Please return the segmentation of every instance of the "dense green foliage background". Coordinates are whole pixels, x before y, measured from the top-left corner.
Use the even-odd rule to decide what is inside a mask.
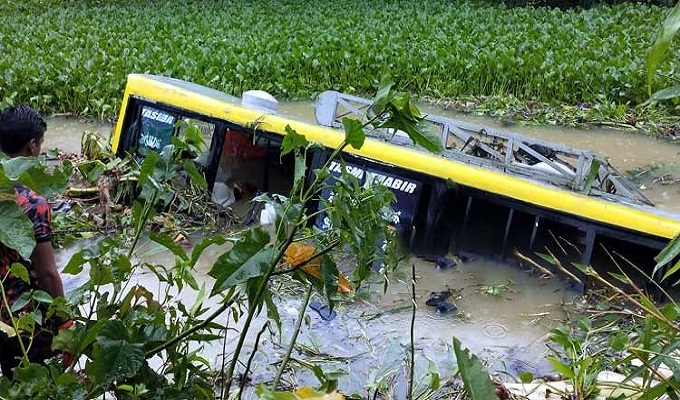
[[[365,2],[361,0],[201,1],[69,1],[58,4],[5,2],[0,5],[0,103],[30,103],[47,112],[75,112],[105,116],[113,114],[121,98],[127,73],[144,72],[190,80],[238,95],[244,90],[259,88],[284,98],[305,98],[327,89],[370,94],[377,86],[376,80],[388,71],[399,86],[416,94],[447,98],[469,95],[515,95],[519,98],[570,103],[611,101],[638,104],[646,99],[644,59],[666,8],[638,3],[565,10],[550,8],[513,7],[443,0]]]

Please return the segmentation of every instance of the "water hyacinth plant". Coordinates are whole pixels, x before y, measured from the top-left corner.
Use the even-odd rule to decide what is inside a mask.
[[[644,64],[651,37],[649,21],[659,21],[666,8],[635,3],[568,10],[526,7],[507,8],[501,4],[431,0],[408,2],[367,3],[356,0],[345,0],[329,3],[316,0],[270,2],[241,0],[206,2],[75,0],[53,4],[0,2],[0,104],[29,103],[46,112],[72,112],[100,117],[115,116],[126,74],[147,72],[196,82],[240,96],[244,90],[259,88],[282,98],[308,98],[326,89],[363,94],[371,93],[377,84],[375,78],[389,71],[403,90],[440,99],[469,95],[511,95],[523,99],[574,104],[607,102],[639,104],[646,99]],[[656,77],[654,87],[667,84],[664,77]]]

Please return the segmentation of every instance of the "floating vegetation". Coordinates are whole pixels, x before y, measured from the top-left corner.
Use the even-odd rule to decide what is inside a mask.
[[[68,1],[51,7],[2,2],[0,16],[0,104],[28,103],[46,112],[67,112],[111,118],[118,108],[127,73],[146,72],[188,80],[237,95],[254,87],[284,98],[307,98],[329,88],[357,94],[374,91],[377,77],[389,72],[396,78],[398,86],[416,94],[438,98],[456,98],[472,94],[514,96],[520,99],[573,104],[613,104],[611,113],[622,112],[617,105],[638,104],[647,98],[644,62],[651,39],[650,21],[660,21],[666,8],[637,4],[628,4],[566,10],[427,0],[389,5],[351,0],[329,2],[287,0],[276,2],[235,0],[214,2],[128,1]],[[665,78],[658,78],[658,86],[666,85]]]

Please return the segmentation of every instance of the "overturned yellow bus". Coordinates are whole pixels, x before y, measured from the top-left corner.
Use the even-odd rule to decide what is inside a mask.
[[[505,257],[516,251],[526,255],[536,252],[551,252],[568,266],[572,262],[597,265],[606,265],[612,254],[620,254],[650,273],[654,265],[653,258],[680,229],[680,216],[660,211],[623,175],[605,160],[590,152],[438,116],[427,116],[427,120],[440,135],[445,152],[439,155],[432,154],[414,145],[407,136],[392,132],[371,131],[361,150],[347,149],[341,156],[352,173],[361,181],[386,185],[396,194],[395,210],[399,217],[397,224],[415,255],[443,255],[461,250],[477,253]],[[315,121],[305,121],[296,116],[277,113],[275,99],[261,93],[241,99],[197,84],[160,76],[132,74],[128,78],[113,142],[113,150],[118,154],[133,153],[142,156],[151,150],[160,150],[178,130],[178,121],[191,120],[201,128],[210,150],[200,159],[214,200],[225,205],[233,203],[235,182],[243,182],[262,191],[286,193],[293,184],[293,160],[280,156],[280,146],[287,124],[311,141],[323,144],[310,158],[311,168],[319,167],[344,138],[339,120],[347,114],[361,115],[371,102],[365,99],[330,91],[319,95]],[[338,161],[330,166],[335,174],[340,166]],[[322,230],[325,222],[320,218],[316,223]]]

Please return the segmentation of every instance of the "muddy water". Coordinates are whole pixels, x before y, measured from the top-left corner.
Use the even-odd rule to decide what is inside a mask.
[[[452,338],[457,337],[495,371],[503,371],[515,377],[520,371],[530,371],[538,375],[549,372],[544,339],[549,329],[565,317],[562,303],[569,303],[579,298],[559,281],[545,280],[502,263],[481,259],[471,261],[447,270],[438,270],[432,262],[414,259],[417,273],[415,332],[417,376],[423,378],[431,362],[443,377],[451,376],[455,363],[452,347]],[[308,306],[305,312],[308,316],[297,342],[304,346],[304,354],[293,353],[294,357],[316,360],[326,371],[343,371],[347,374],[340,378],[339,385],[346,393],[365,394],[365,385],[380,379],[393,379],[397,392],[404,391],[404,362],[409,342],[409,325],[411,318],[410,267],[407,263],[391,282],[386,294],[382,295],[382,282],[374,282],[352,299],[337,305],[336,318],[327,322]],[[304,288],[286,283],[284,292],[276,300],[282,320],[282,337],[265,335],[256,354],[253,382],[271,381],[297,318]],[[197,264],[197,281],[210,289],[213,281],[207,274],[217,256],[228,250],[228,246],[211,246]],[[141,245],[137,254],[139,259],[151,264],[174,265],[173,255],[148,242]],[[424,305],[431,292],[451,289],[454,294],[449,300],[457,305],[458,312],[443,313]],[[163,293],[163,288],[150,272],[140,271],[131,280],[130,285],[141,284],[153,293]],[[202,354],[218,368],[222,364],[223,343],[216,342],[202,348]],[[264,314],[255,321],[243,353],[244,362],[254,347],[256,333],[265,322]],[[64,280],[67,292],[76,288],[87,280],[87,270],[77,276],[64,275]],[[297,384],[317,384],[314,376],[308,371],[300,370],[288,380]],[[173,291],[172,295],[188,307],[194,304],[196,292],[186,288],[180,292]],[[78,246],[58,251],[57,264],[64,265]],[[226,346],[226,355],[232,351],[237,338],[236,333],[230,333]],[[215,306],[216,299],[206,301],[206,306]],[[231,320],[230,327],[241,328]],[[497,287],[497,294],[490,293]]]
[[[547,372],[545,336],[551,327],[564,318],[563,304],[569,304],[580,298],[559,281],[543,279],[504,263],[480,258],[445,271],[439,270],[431,262],[415,259],[417,278],[416,298],[417,308],[415,325],[417,376],[423,376],[431,360],[442,375],[447,377],[453,369],[452,337],[456,337],[497,371],[507,371],[511,376],[526,370],[539,374]],[[338,305],[336,319],[327,322],[312,310],[307,308],[308,322],[303,325],[299,341],[306,346],[306,354],[299,358],[315,358],[328,370],[341,370],[347,372],[340,380],[340,387],[347,392],[365,394],[364,385],[398,375],[396,390],[403,391],[404,358],[409,340],[410,308],[410,264],[406,263],[399,279],[393,279],[386,294],[380,296],[381,286],[377,281],[367,292],[362,292],[352,301]],[[611,157],[613,164],[623,170],[645,167],[656,162],[678,162],[680,147],[640,135],[601,129],[584,131],[553,127],[531,127],[513,126],[512,131],[567,144],[574,147],[592,149]],[[255,357],[256,382],[270,379],[297,316],[303,288],[297,288],[298,295],[282,295],[278,302],[283,324],[282,341],[276,336],[266,337]],[[78,151],[81,137],[83,130],[97,131],[107,136],[111,126],[103,124],[62,119],[49,119],[45,148],[58,147],[68,151]],[[647,193],[662,208],[680,212],[677,200],[680,196],[679,186],[648,185]],[[458,313],[442,313],[424,304],[431,292],[452,289]],[[206,274],[213,262],[226,248],[210,247],[198,265],[198,280],[210,288],[213,282]],[[168,254],[157,251],[153,245],[147,244],[140,249],[140,256],[146,261],[167,265],[174,265]],[[312,103],[282,103],[282,112],[312,117]],[[217,367],[221,365],[222,343],[217,343],[201,350]],[[161,289],[151,273],[139,273],[133,281],[157,292]],[[302,371],[292,380],[297,384],[316,384],[313,374]],[[65,277],[67,289],[71,290],[87,279],[86,273],[76,277]],[[192,305],[196,294],[188,289],[176,294],[177,300]],[[251,336],[246,343],[246,356],[253,347],[255,334],[264,321],[261,317],[256,323]],[[59,252],[59,265],[64,265],[74,250],[68,249]],[[494,121],[451,115],[472,122],[494,126]],[[231,333],[227,342],[227,353],[237,339]],[[441,110],[436,110],[437,114],[447,114]]]

